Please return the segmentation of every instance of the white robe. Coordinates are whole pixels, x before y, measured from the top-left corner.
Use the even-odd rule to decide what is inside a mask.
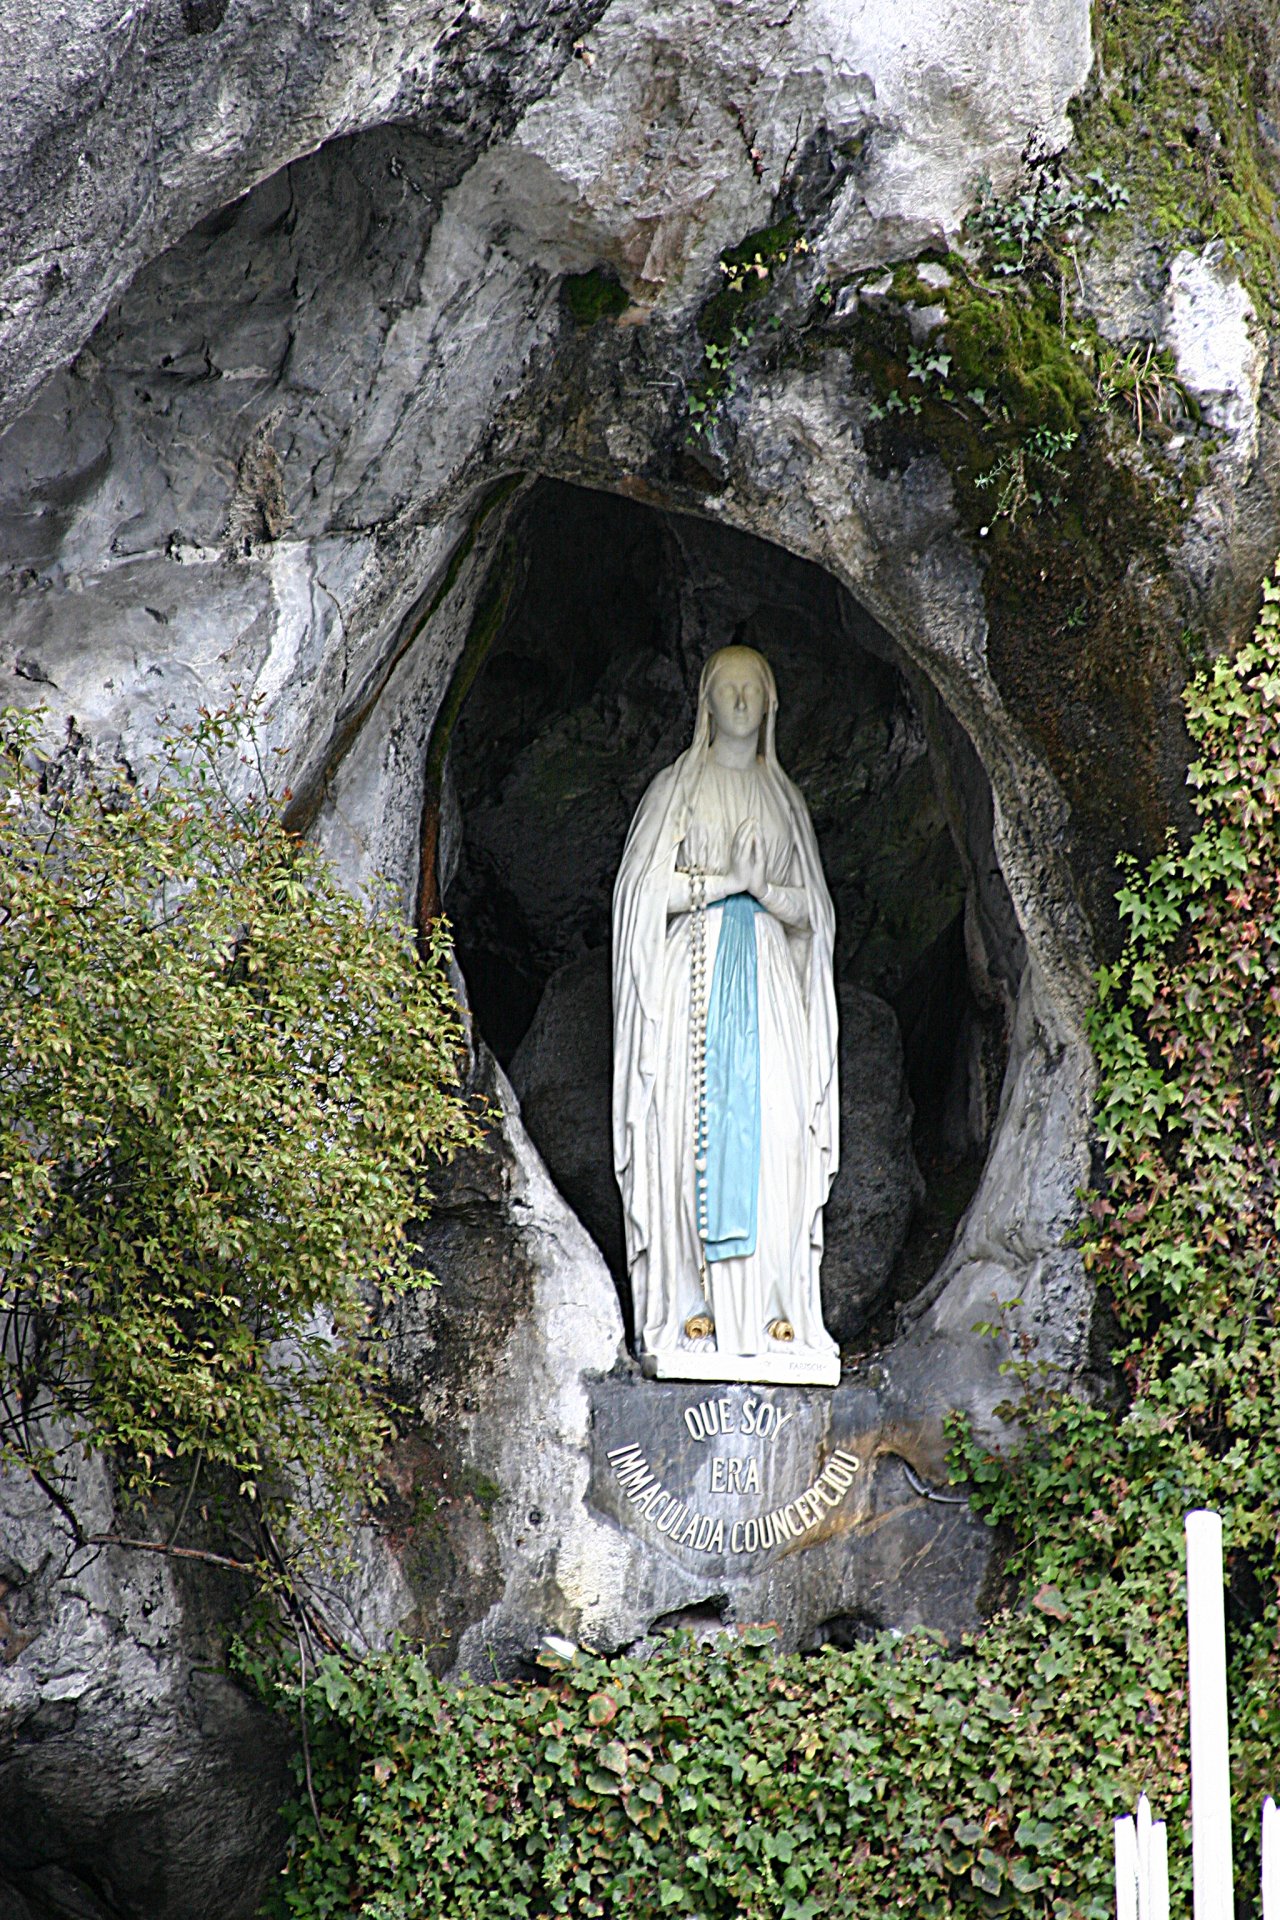
[[[796,1340],[787,1352],[833,1355],[835,1347],[822,1324],[819,1285],[823,1209],[838,1162],[836,1015],[832,973],[833,913],[806,807],[772,755],[772,727],[765,756],[741,772],[720,767],[701,741],[656,777],[636,810],[614,893],[614,1142],[616,1171],[622,1194],[638,1346],[642,1355],[688,1348],[683,1324],[694,1314],[710,1310],[718,1354],[749,1357],[779,1350],[766,1331],[775,1318],[791,1322]],[[694,1180],[689,914],[667,912],[673,874],[690,864],[723,874],[737,826],[750,817],[761,826],[768,883],[802,892],[808,925],[795,929],[767,912],[755,913],[761,1105],[757,1243],[753,1254],[706,1264],[710,1300],[704,1302]],[[714,905],[706,911],[706,984],[710,993],[722,914]]]

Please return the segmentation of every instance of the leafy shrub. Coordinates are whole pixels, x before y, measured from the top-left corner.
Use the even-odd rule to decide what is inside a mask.
[[[308,1689],[311,1767],[321,1827],[307,1805],[291,1809],[300,1844],[272,1911],[311,1919],[356,1913],[364,1920],[494,1920],[555,1914],[811,1920],[829,1914],[1049,1911],[1054,1886],[1079,1885],[1079,1855],[1098,1852],[1097,1829],[1116,1789],[1087,1783],[1095,1729],[1079,1715],[1085,1700],[1103,1717],[1112,1681],[1100,1659],[1070,1697],[1061,1682],[1077,1655],[1068,1630],[1039,1612],[1020,1628],[1017,1669],[1005,1646],[955,1659],[929,1634],[807,1658],[772,1653],[772,1629],[756,1627],[703,1648],[681,1634],[650,1662],[579,1657],[548,1685],[445,1686],[412,1654],[387,1653],[351,1666],[329,1657]]]
[[[813,1920],[816,1916],[1009,1914],[1104,1920],[1112,1913],[1111,1822],[1145,1787],[1169,1825],[1175,1902],[1190,1903],[1182,1523],[1187,1508],[1204,1504],[1223,1512],[1228,1553],[1233,1755],[1241,1886],[1257,1885],[1255,1819],[1263,1794],[1280,1786],[1280,947],[1280,585],[1268,583],[1255,640],[1189,689],[1188,716],[1200,753],[1189,775],[1200,823],[1189,844],[1128,875],[1119,901],[1130,937],[1120,961],[1103,972],[1092,1031],[1100,1070],[1099,1126],[1108,1179],[1087,1210],[1084,1255],[1120,1326],[1114,1361],[1129,1396],[1120,1410],[1037,1389],[1016,1408],[1028,1438],[1010,1465],[958,1430],[954,1461],[988,1519],[1012,1530],[1014,1602],[974,1639],[950,1650],[923,1632],[805,1658],[777,1655],[764,1628],[702,1647],[679,1637],[648,1663],[580,1655],[542,1685],[444,1685],[408,1650],[325,1664],[301,1693],[309,1727],[310,1796],[291,1809],[295,1848],[271,1911],[300,1920],[536,1916]],[[298,1703],[296,1681],[276,1675],[276,1697]]]
[[[438,944],[422,966],[394,914],[370,911],[342,890],[319,853],[288,836],[253,764],[234,764],[253,744],[245,714],[219,713],[170,743],[156,785],[145,789],[35,756],[33,724],[12,713],[0,720],[0,1305],[9,1322],[0,1362],[0,1457],[24,1463],[60,1502],[69,1447],[110,1448],[125,1487],[146,1495],[166,1476],[203,1470],[206,1489],[227,1488],[265,1510],[291,1500],[321,1515],[362,1497],[388,1429],[372,1388],[377,1363],[366,1338],[366,1290],[402,1287],[414,1277],[403,1224],[420,1203],[419,1172],[426,1155],[452,1151],[472,1130],[455,1083],[460,1031]]]

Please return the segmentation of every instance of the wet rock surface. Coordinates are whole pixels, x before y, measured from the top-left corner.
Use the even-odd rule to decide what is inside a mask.
[[[711,1610],[724,1625],[774,1619],[786,1644],[803,1648],[820,1644],[842,1622],[857,1619],[865,1628],[927,1626],[951,1638],[980,1624],[976,1601],[990,1561],[990,1533],[947,1488],[929,1488],[928,1474],[945,1476],[942,1425],[904,1400],[883,1368],[871,1379],[830,1390],[700,1386],[612,1379],[593,1387],[591,1506],[648,1548],[644,1568],[676,1564],[699,1599],[685,1602],[685,1608]]]

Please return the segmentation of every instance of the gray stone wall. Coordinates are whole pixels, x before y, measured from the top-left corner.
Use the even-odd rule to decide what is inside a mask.
[[[963,530],[946,469],[927,449],[888,465],[868,452],[868,396],[845,358],[751,348],[713,433],[690,449],[684,402],[705,367],[697,314],[722,284],[718,255],[793,206],[806,243],[789,283],[800,306],[829,285],[856,304],[867,275],[953,240],[984,179],[1005,190],[1028,152],[1061,149],[1092,58],[1087,0],[849,7],[832,0],[611,0],[522,6],[194,0],[10,0],[0,64],[10,105],[0,155],[0,692],[142,774],[166,720],[255,692],[296,811],[354,884],[387,872],[413,908],[427,748],[444,693],[537,475],[747,533],[821,570],[886,638],[930,737],[963,882],[966,978],[1007,1023],[1008,1063],[972,1123],[988,1149],[972,1199],[895,1325],[834,1398],[866,1480],[832,1532],[748,1575],[671,1551],[602,1480],[591,1421],[646,1394],[631,1376],[614,1278],[525,1133],[510,1086],[477,1055],[497,1100],[491,1151],[455,1174],[423,1239],[441,1284],[396,1311],[397,1368],[415,1411],[392,1463],[390,1523],[366,1534],[348,1601],[354,1641],[407,1627],[440,1645],[443,1668],[518,1671],[548,1629],[604,1647],[640,1642],[667,1616],[776,1611],[792,1640],[926,1618],[956,1631],[978,1616],[990,1543],[942,1502],[941,1416],[959,1406],[998,1441],[999,1348],[973,1330],[1003,1300],[1042,1357],[1087,1386],[1091,1298],[1067,1236],[1087,1176],[1092,1069],[1083,1029],[1116,836],[1079,833],[1080,771],[1027,716],[1026,681],[1056,700],[1061,662],[1034,623],[993,652],[982,550]],[[106,1920],[250,1914],[276,1856],[269,1808],[287,1730],[269,1731],[206,1663],[243,1597],[116,1549],[70,1568],[57,1522],[23,1483],[5,1485],[0,1856],[15,1912]],[[1232,637],[1279,539],[1271,339],[1226,257],[1086,262],[1091,310],[1119,339],[1143,299],[1216,433],[1194,514],[1149,568],[1157,619]],[[1172,818],[1181,777],[1173,684],[1156,690],[1160,773],[1142,818]],[[588,325],[566,299],[565,277],[596,273],[623,293]],[[87,1463],[75,1497],[106,1515],[114,1497],[105,1463]],[[1085,689],[1071,737],[1100,739],[1109,711]],[[830,1410],[810,1409],[814,1471],[837,1432]]]

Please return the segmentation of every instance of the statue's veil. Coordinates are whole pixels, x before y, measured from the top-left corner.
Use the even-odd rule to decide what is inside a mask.
[[[710,748],[712,736],[712,718],[710,704],[710,689],[717,670],[728,653],[738,654],[750,659],[760,673],[766,694],[766,705],[762,723],[763,743],[757,754],[773,772],[780,772],[776,751],[776,719],[778,699],[775,677],[767,660],[753,648],[736,643],[710,654],[701,672],[694,732],[685,758],[696,756],[702,762]]]
[[[662,1035],[662,982],[670,891],[679,849],[689,825],[713,741],[709,690],[724,652],[749,654],[760,670],[767,695],[756,762],[759,778],[771,789],[790,825],[809,916],[809,928],[788,935],[806,1011],[813,1177],[809,1199],[812,1245],[821,1253],[821,1210],[838,1166],[837,1020],[833,981],[834,913],[804,799],[778,764],[776,746],[777,687],[770,664],[752,648],[736,647],[712,653],[701,672],[694,729],[689,747],[651,782],[636,811],[623,852],[614,889],[612,966],[614,1029],[613,1129],[615,1168],[623,1198],[628,1260],[639,1326],[644,1325],[648,1244],[651,1228],[650,1158],[645,1143]]]

